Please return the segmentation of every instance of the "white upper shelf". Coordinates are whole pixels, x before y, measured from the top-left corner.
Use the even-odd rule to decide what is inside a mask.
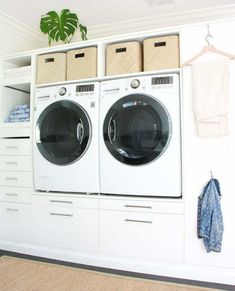
[[[148,71],[142,72],[132,73],[117,75],[112,75],[93,78],[86,79],[72,80],[58,82],[41,84],[36,85],[36,88],[40,88],[45,87],[52,86],[67,85],[77,83],[83,83],[103,81],[115,79],[118,79],[130,77],[134,77],[150,75],[159,74],[157,75],[174,73],[178,73],[182,70],[179,68],[175,68],[177,69],[171,69],[155,71]]]

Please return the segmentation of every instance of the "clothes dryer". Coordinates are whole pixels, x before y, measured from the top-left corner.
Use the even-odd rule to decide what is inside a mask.
[[[40,88],[36,89],[34,120],[34,178],[35,190],[86,193],[99,193],[98,162],[98,115],[99,93],[99,83],[87,83],[85,84],[76,84],[61,86]]]
[[[100,188],[102,194],[131,195],[142,196],[181,197],[181,133],[180,110],[180,99],[179,78],[179,74],[143,76],[136,78],[130,78],[105,81],[101,83],[100,118]]]

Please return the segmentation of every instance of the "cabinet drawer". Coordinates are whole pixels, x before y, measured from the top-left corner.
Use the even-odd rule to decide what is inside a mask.
[[[182,202],[174,202],[176,201],[168,202],[155,201],[141,200],[135,200],[129,199],[123,200],[105,199],[101,199],[100,202],[100,209],[126,211],[135,212],[166,213],[179,214],[183,214],[184,212],[184,207]]]
[[[32,203],[35,204],[60,207],[74,207],[81,208],[98,209],[98,198],[90,197],[72,197],[68,194],[64,194],[63,197],[55,194],[56,195],[46,195],[34,194],[32,197]],[[68,195],[66,198],[64,195]]]
[[[30,139],[14,139],[10,138],[12,139],[1,139],[0,142],[0,155],[4,155],[2,156],[9,155],[31,155],[31,146]]]
[[[31,216],[30,215],[30,205],[28,204],[12,203],[6,203],[2,202],[1,204],[0,202],[0,239],[2,240],[13,241],[18,243],[23,242],[29,244],[30,242],[30,231],[29,220]]]
[[[183,215],[146,213],[141,213],[100,210],[100,246],[102,254],[120,257],[129,257],[154,260],[159,260],[181,262],[183,261],[184,247],[184,224]]]
[[[0,184],[1,186],[24,187],[29,187],[29,188],[33,186],[33,181],[32,172],[25,172],[7,171],[3,171],[5,172],[0,172]]]
[[[0,156],[0,171],[32,171],[32,164],[31,166],[32,160],[31,162],[32,157],[30,156]]]
[[[98,246],[99,242],[98,238],[99,220],[98,210],[92,209],[82,209],[62,207],[54,207],[39,205],[32,205],[33,209],[32,237],[35,244],[76,250],[92,252],[98,252]]]
[[[30,202],[30,201],[32,190],[31,188],[27,188],[7,187],[0,187],[0,199],[1,201],[16,202],[26,202],[24,203]]]

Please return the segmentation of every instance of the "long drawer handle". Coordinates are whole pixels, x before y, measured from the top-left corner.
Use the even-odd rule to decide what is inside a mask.
[[[18,178],[14,177],[6,177],[6,180],[17,181],[18,181]]]
[[[139,208],[148,209],[152,209],[152,206],[148,206],[138,205],[128,205],[128,204],[124,206],[127,208]]]
[[[18,149],[18,146],[6,146],[7,149]]]
[[[55,200],[50,200],[50,202],[55,203],[62,203],[69,204],[73,204],[73,202],[71,201]]]
[[[9,161],[5,162],[5,164],[10,165],[18,165],[18,162],[7,162]]]
[[[18,212],[19,210],[20,209],[12,208],[6,208],[6,211],[11,212]]]
[[[141,223],[145,223],[152,224],[152,221],[148,220],[139,220],[129,219],[125,219],[126,222],[130,222]]]
[[[18,196],[18,194],[14,193],[5,193],[6,196]]]
[[[73,214],[69,214],[59,213],[50,213],[51,216],[56,216],[69,217],[73,217]]]

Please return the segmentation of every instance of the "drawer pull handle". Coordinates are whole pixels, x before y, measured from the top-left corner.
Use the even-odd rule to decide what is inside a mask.
[[[69,217],[73,217],[73,214],[69,214],[59,213],[50,213],[50,216],[56,216]]]
[[[7,149],[18,149],[18,147],[16,146],[6,146]]]
[[[17,181],[18,181],[18,178],[14,177],[6,177],[6,180]]]
[[[15,197],[19,195],[15,193],[5,193],[6,196],[15,196]]]
[[[126,208],[139,208],[148,209],[152,209],[152,206],[148,206],[138,205],[125,205]]]
[[[11,165],[18,165],[18,162],[8,162],[8,161],[4,164]]]
[[[17,181],[18,181],[18,178],[14,177],[6,177],[6,180]]]
[[[126,222],[130,222],[141,223],[145,223],[152,224],[152,221],[148,220],[139,220],[129,219],[125,219]]]
[[[73,204],[73,202],[72,201],[68,201],[56,200],[50,200],[50,202],[55,203],[62,203],[69,204]]]
[[[6,208],[6,211],[11,212],[18,212],[19,210],[15,208]]]

